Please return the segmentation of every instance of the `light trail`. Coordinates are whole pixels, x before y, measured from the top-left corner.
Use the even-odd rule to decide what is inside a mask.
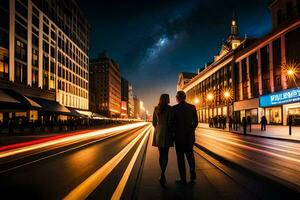
[[[232,140],[238,141],[249,144],[256,146],[262,147],[270,149],[279,151],[287,153],[294,154],[298,156],[300,156],[300,152],[288,150],[283,149],[275,147],[264,145],[257,143],[251,142],[237,138],[235,138],[228,136],[221,136],[224,138]],[[292,147],[280,145],[281,144],[276,144],[276,146],[287,148],[290,148],[295,150],[299,150],[299,148]],[[214,137],[212,134],[206,133],[200,133],[203,135],[208,135]],[[220,136],[219,134],[218,136]]]
[[[90,176],[83,182],[80,184],[74,189],[63,199],[68,200],[86,199],[101,183],[122,160],[134,146],[144,134],[148,132],[151,127],[151,125],[149,125],[135,138],[116,155],[109,161],[103,166]]]
[[[300,160],[298,159],[297,159],[290,157],[282,155],[268,151],[256,148],[241,144],[224,139],[219,138],[214,136],[209,135],[205,135],[204,133],[204,136],[211,138],[215,140],[221,141],[221,142],[233,145],[249,150],[258,152],[263,154],[275,156],[275,157],[282,158],[287,160],[292,161],[299,163],[300,163]]]
[[[148,131],[145,135],[143,139],[136,150],[133,156],[124,173],[120,181],[111,198],[111,200],[117,200],[121,199],[121,196],[123,192],[130,175],[135,163],[140,152],[142,147],[147,140],[148,137],[150,132],[153,131],[153,126],[151,130],[151,131]]]
[[[25,147],[21,147],[16,149],[8,150],[9,151],[0,152],[0,159],[3,158],[27,152],[51,146],[61,144],[66,144],[69,142],[79,141],[84,139],[88,139],[99,136],[119,131],[124,131],[140,127],[150,123],[144,122],[140,122],[138,123],[130,124],[121,126],[104,129],[90,132],[85,134],[75,135],[68,137],[61,138],[49,141],[42,143],[30,145]]]

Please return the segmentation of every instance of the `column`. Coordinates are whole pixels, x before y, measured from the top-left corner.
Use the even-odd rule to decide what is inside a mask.
[[[10,0],[9,3],[9,80],[13,82],[14,82],[14,68],[15,50],[15,0]]]
[[[27,84],[31,86],[32,84],[32,2],[30,1],[28,1],[28,13],[27,30]]]
[[[247,84],[248,88],[247,86],[248,99],[252,98],[251,90],[250,77],[250,72],[249,61],[249,57],[246,58],[247,73]]]
[[[239,100],[243,100],[244,99],[243,96],[243,87],[242,72],[242,63],[240,60],[238,64],[239,64],[239,96],[240,96]]]
[[[270,89],[273,94],[274,90],[274,76],[273,69],[274,71],[273,58],[273,44],[274,43],[270,42],[269,47],[269,65],[270,75],[269,73],[270,79],[269,78],[270,85]]]
[[[38,54],[38,69],[39,67],[38,76],[39,76],[38,81],[38,86],[41,88],[43,88],[43,13],[41,12],[39,12],[39,37]]]
[[[287,85],[286,72],[284,68],[285,65],[286,67],[286,58],[285,41],[285,35],[282,35],[281,38],[281,66],[284,66],[282,67],[281,68],[281,80],[282,88],[283,90],[287,89]]]
[[[259,95],[262,95],[262,81],[261,66],[261,52],[259,48],[257,52],[258,69],[258,83]]]

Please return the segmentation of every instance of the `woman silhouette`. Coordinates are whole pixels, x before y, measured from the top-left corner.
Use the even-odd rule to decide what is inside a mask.
[[[155,128],[153,139],[153,146],[158,147],[159,151],[159,162],[161,170],[160,183],[164,188],[166,183],[165,172],[168,161],[168,157],[169,147],[173,146],[173,135],[171,131],[171,112],[172,108],[169,104],[170,100],[169,99],[169,95],[167,94],[162,94],[159,101],[158,106],[155,107],[153,114],[153,125]]]

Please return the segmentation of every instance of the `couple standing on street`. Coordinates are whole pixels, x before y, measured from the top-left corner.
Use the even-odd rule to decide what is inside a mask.
[[[195,160],[193,151],[193,147],[195,140],[195,130],[198,125],[198,119],[196,109],[194,105],[188,104],[185,100],[187,95],[182,91],[178,91],[176,97],[178,104],[173,107],[169,105],[170,101],[168,94],[162,94],[160,97],[159,104],[155,108],[153,115],[153,125],[155,128],[153,139],[153,146],[158,147],[159,151],[159,162],[161,170],[160,183],[164,188],[166,184],[165,172],[167,165],[168,161],[168,157],[169,147],[175,146],[176,151],[178,168],[180,176],[180,180],[176,180],[176,183],[181,184],[186,184],[186,177],[185,160],[184,156],[186,156],[190,169],[190,180],[192,183],[196,179],[195,164]]]

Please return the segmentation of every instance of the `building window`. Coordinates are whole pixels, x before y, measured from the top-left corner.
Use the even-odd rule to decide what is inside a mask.
[[[269,80],[270,76],[269,65],[269,45],[267,45],[261,49],[261,66],[262,80],[262,84],[263,94],[266,94],[270,92],[270,84]]]
[[[49,86],[49,77],[48,72],[45,72],[44,70],[43,77],[43,88],[48,90]]]
[[[38,67],[38,51],[36,49],[32,49],[32,65]]]
[[[275,91],[280,91],[282,89],[281,84],[281,41],[282,40],[278,39],[274,41],[273,42],[273,74],[275,82],[274,84],[275,88],[274,86]]]
[[[15,81],[18,82],[25,84],[27,83],[27,65],[17,62],[15,62]]]
[[[47,71],[49,70],[49,58],[48,57],[44,55],[43,58],[43,69]]]
[[[16,58],[17,58],[23,61],[26,61],[27,60],[26,56],[27,58],[27,53],[26,49],[27,45],[19,40],[16,39],[16,45],[15,54]]]
[[[8,58],[9,57],[5,56],[0,55],[0,79],[7,80],[8,80],[9,67],[8,66]]]
[[[32,86],[37,87],[38,85],[38,69],[32,68]]]
[[[47,53],[49,53],[49,44],[47,42],[43,41],[43,51]]]
[[[285,38],[286,40],[286,60],[288,65],[292,65],[290,64],[296,65],[300,65],[300,53],[299,55],[300,49],[300,41],[299,37],[300,33],[300,27],[299,27],[295,29],[286,34]],[[288,86],[289,88],[296,87],[296,86],[293,80],[289,80],[288,82]],[[300,79],[298,78],[300,77],[296,78],[297,85],[299,85],[300,83]]]
[[[22,5],[19,1],[15,1],[15,7],[16,11],[20,14],[25,18],[27,18],[27,10],[24,5]]]
[[[38,37],[34,34],[32,34],[32,44],[33,46],[38,47],[39,41]]]

